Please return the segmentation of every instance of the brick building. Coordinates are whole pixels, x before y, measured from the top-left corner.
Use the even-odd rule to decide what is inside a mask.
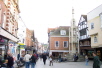
[[[60,53],[62,57],[65,57],[69,52],[69,29],[68,31],[69,27],[70,26],[59,26],[61,27],[53,28],[48,28],[48,36],[49,48],[50,52],[48,52],[54,56],[54,57],[58,57]]]
[[[0,49],[5,50],[7,50],[7,47],[3,46],[4,45],[8,46],[7,45],[13,46],[17,44],[18,40],[17,35],[18,23],[18,19],[19,9],[18,4],[18,0],[14,1],[16,0],[0,0]]]

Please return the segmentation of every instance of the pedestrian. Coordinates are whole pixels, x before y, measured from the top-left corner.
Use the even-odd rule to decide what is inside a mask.
[[[31,68],[35,68],[36,60],[37,60],[35,56],[32,54],[31,59],[30,57]]]
[[[42,54],[40,52],[40,60],[42,60]]]
[[[88,57],[89,56],[85,55],[85,65],[87,66],[89,61]]]
[[[17,55],[17,60],[21,59],[20,58],[20,54]]]
[[[15,68],[13,67],[14,63],[14,60],[11,53],[8,53],[7,60],[7,68]]]
[[[99,58],[96,54],[96,52],[94,52],[92,53],[94,57],[93,62],[93,68],[100,68],[100,62]]]
[[[45,52],[42,56],[44,64],[45,66],[46,62],[47,57]]]
[[[24,57],[25,64],[25,68],[30,68],[30,60],[29,60],[31,57],[29,53],[27,53]]]
[[[50,62],[49,66],[51,66],[51,63],[53,67],[53,55],[49,55],[51,56],[49,58]]]
[[[75,63],[76,61],[76,54],[74,54],[74,59],[73,57]]]
[[[61,59],[61,55],[58,56],[58,61],[61,62],[62,60]]]
[[[2,54],[0,52],[0,66],[2,63]]]

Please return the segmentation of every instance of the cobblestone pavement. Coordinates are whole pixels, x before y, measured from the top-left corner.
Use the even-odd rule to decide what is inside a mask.
[[[92,68],[92,63],[94,62],[90,61],[89,60],[89,65],[87,66],[85,66],[85,62],[65,62],[57,63],[59,62],[54,62],[54,65],[53,66],[49,66],[49,60],[47,60],[46,65],[44,65],[42,60],[38,60],[36,64],[35,68]],[[16,66],[16,64],[14,68],[18,68]],[[26,67],[22,67],[20,68],[24,68]],[[100,67],[102,68],[102,66]]]

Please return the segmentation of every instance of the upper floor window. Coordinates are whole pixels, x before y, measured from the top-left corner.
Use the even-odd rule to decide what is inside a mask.
[[[91,29],[95,28],[94,27],[94,23],[91,23]]]
[[[55,47],[59,47],[59,41],[55,41]]]
[[[97,43],[98,41],[96,35],[94,38],[94,43]]]
[[[66,35],[66,30],[61,30],[60,33],[60,35]]]
[[[102,12],[100,15],[100,20],[101,26],[102,28]]]
[[[68,47],[68,41],[64,41],[63,44],[64,47]]]

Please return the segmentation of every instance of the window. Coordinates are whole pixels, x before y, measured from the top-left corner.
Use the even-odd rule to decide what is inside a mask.
[[[101,27],[102,29],[102,14],[100,14],[100,19]]]
[[[95,35],[94,39],[94,43],[95,43],[99,42],[97,41],[97,37]]]
[[[95,28],[94,27],[94,23],[91,23],[91,29]]]
[[[66,35],[66,30],[61,30],[60,33],[62,35]]]
[[[55,47],[59,47],[59,41],[55,41]]]
[[[86,35],[87,34],[86,29],[87,28],[80,30],[80,36]]]
[[[3,28],[5,28],[6,16],[7,15],[3,14],[3,26],[2,24]]]
[[[68,47],[68,41],[64,41],[63,44],[64,47]]]

